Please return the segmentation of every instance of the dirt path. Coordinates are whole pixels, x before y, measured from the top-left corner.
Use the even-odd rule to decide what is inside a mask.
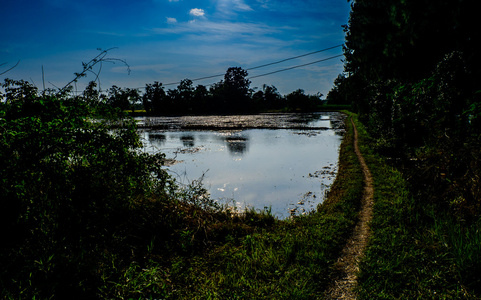
[[[369,169],[358,147],[358,133],[354,123],[351,118],[351,122],[354,130],[354,146],[355,152],[360,162],[363,172],[365,183],[364,192],[360,212],[360,217],[358,223],[355,227],[353,234],[348,241],[335,265],[337,271],[337,275],[328,289],[325,295],[325,299],[357,299],[356,295],[353,290],[357,283],[358,264],[364,252],[370,232],[369,229],[369,224],[372,218],[373,194],[373,180]]]

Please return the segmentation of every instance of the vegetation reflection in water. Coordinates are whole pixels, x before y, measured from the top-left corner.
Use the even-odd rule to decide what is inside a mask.
[[[217,199],[223,203],[234,204],[239,208],[252,207],[257,209],[270,208],[275,216],[281,219],[286,218],[293,214],[301,214],[314,209],[323,201],[325,193],[334,180],[337,171],[338,155],[341,138],[337,130],[332,129],[329,115],[324,115],[308,125],[312,127],[324,127],[331,128],[327,130],[263,129],[254,129],[219,131],[143,131],[142,135],[146,152],[164,152],[169,162],[167,167],[180,183],[187,183],[200,178],[213,199]]]

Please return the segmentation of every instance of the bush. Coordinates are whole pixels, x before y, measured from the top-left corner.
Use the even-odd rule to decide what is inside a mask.
[[[132,204],[136,198],[151,195],[161,199],[168,198],[173,183],[161,167],[163,155],[147,155],[137,150],[141,145],[134,121],[126,118],[120,112],[104,110],[103,118],[98,118],[99,108],[95,109],[80,98],[71,98],[57,94],[39,94],[36,88],[27,82],[7,80],[2,86],[6,90],[0,105],[0,190],[2,195],[0,213],[2,236],[0,262],[3,267],[1,273],[1,284],[5,291],[25,292],[29,295],[47,296],[64,292],[76,294],[89,293],[86,281],[98,268],[96,259],[101,249],[105,249],[116,237],[123,228]]]

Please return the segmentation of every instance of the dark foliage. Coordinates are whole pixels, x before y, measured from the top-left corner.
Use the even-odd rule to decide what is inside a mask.
[[[36,88],[28,82],[6,80],[2,87],[6,90],[0,102],[0,225],[2,240],[0,247],[0,298],[62,299],[127,298],[142,295],[161,296],[170,292],[164,277],[163,267],[169,268],[173,257],[188,257],[200,253],[214,244],[225,241],[227,235],[243,236],[254,233],[258,227],[271,227],[275,221],[272,215],[252,212],[235,215],[219,206],[209,197],[199,180],[184,188],[177,186],[162,166],[164,158],[163,154],[151,155],[138,151],[141,146],[135,122],[108,99],[102,98],[95,88],[95,83],[90,83],[82,95],[77,97],[68,96],[68,91],[39,94]],[[148,93],[154,100],[149,105],[162,106],[165,94],[159,83],[148,88]],[[113,87],[110,95],[122,95],[126,105],[133,102],[128,97],[139,98],[136,91]],[[193,90],[186,80],[184,92],[180,97],[202,97],[202,89]],[[131,281],[133,275],[139,281]]]
[[[211,85],[208,90],[204,85],[194,86],[192,81],[188,79],[182,80],[176,89],[165,90],[161,83],[147,84],[142,99],[143,107],[149,115],[175,115],[198,114],[224,114],[257,113],[263,111],[277,110],[300,111],[312,111],[318,109],[320,102],[319,95],[306,95],[303,90],[298,90],[284,97],[280,95],[275,86],[263,85],[263,89],[256,92],[250,88],[250,81],[247,77],[248,72],[239,67],[231,67],[226,72],[223,80]],[[118,94],[114,103],[120,103],[116,107],[127,109],[127,99],[138,99],[129,93],[134,92],[128,89]]]
[[[332,103],[351,102],[374,139],[377,151],[390,158],[391,162],[402,171],[410,186],[410,191],[425,207],[434,207],[432,214],[426,222],[432,222],[438,218],[452,218],[462,233],[478,232],[481,213],[481,138],[480,117],[481,65],[480,58],[481,34],[476,23],[476,10],[474,2],[465,0],[449,0],[439,1],[425,0],[389,1],[361,0],[352,2],[352,9],[346,30],[346,42],[344,50],[346,59],[345,72],[337,78],[327,98]],[[458,264],[454,266],[460,274],[471,274],[462,278],[468,289],[480,290],[475,278],[480,273],[472,272],[473,266]],[[457,245],[449,245],[450,249],[455,249]]]
[[[470,216],[480,214],[479,174],[474,167],[478,165],[480,136],[480,73],[479,48],[481,44],[480,32],[476,29],[473,3],[469,1],[375,1],[365,0],[353,2],[349,23],[346,27],[346,43],[345,50],[346,60],[345,75],[341,75],[336,79],[334,89],[329,93],[328,100],[334,103],[351,101],[377,142],[378,149],[385,154],[404,162],[400,165],[409,166],[416,161],[412,176],[414,185],[432,186],[432,190],[419,187],[420,192],[448,203],[459,196],[469,205]],[[432,185],[433,181],[441,183],[442,189]],[[436,171],[428,166],[435,161]]]
[[[2,267],[1,286],[8,291],[10,287],[28,290],[32,288],[24,285],[28,282],[39,290],[39,296],[43,297],[55,292],[59,295],[64,293],[83,295],[82,284],[97,284],[85,282],[97,268],[95,261],[98,254],[90,251],[105,248],[122,229],[122,220],[128,216],[133,201],[140,195],[150,195],[162,198],[168,197],[167,189],[169,184],[165,171],[161,169],[162,155],[150,156],[135,151],[140,145],[134,121],[124,118],[120,112],[111,111],[109,116],[104,112],[103,119],[95,118],[101,109],[95,109],[81,98],[65,98],[60,95],[37,95],[36,88],[26,82],[6,80],[3,86],[6,92],[0,104],[0,158],[1,224],[2,238],[0,259]],[[92,101],[93,89],[87,89],[85,95]],[[118,125],[118,129],[111,131],[112,121]]]

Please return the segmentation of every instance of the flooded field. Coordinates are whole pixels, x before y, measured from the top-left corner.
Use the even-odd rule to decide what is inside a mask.
[[[270,207],[274,215],[281,219],[287,218],[292,215],[305,213],[316,208],[322,201],[337,172],[338,153],[343,133],[343,115],[339,113],[317,113],[313,114],[272,114],[237,116],[214,116],[138,118],[145,151],[153,153],[160,152],[167,154],[167,169],[181,184],[202,178],[204,184],[213,199],[236,206],[241,209],[248,207],[259,209]]]

